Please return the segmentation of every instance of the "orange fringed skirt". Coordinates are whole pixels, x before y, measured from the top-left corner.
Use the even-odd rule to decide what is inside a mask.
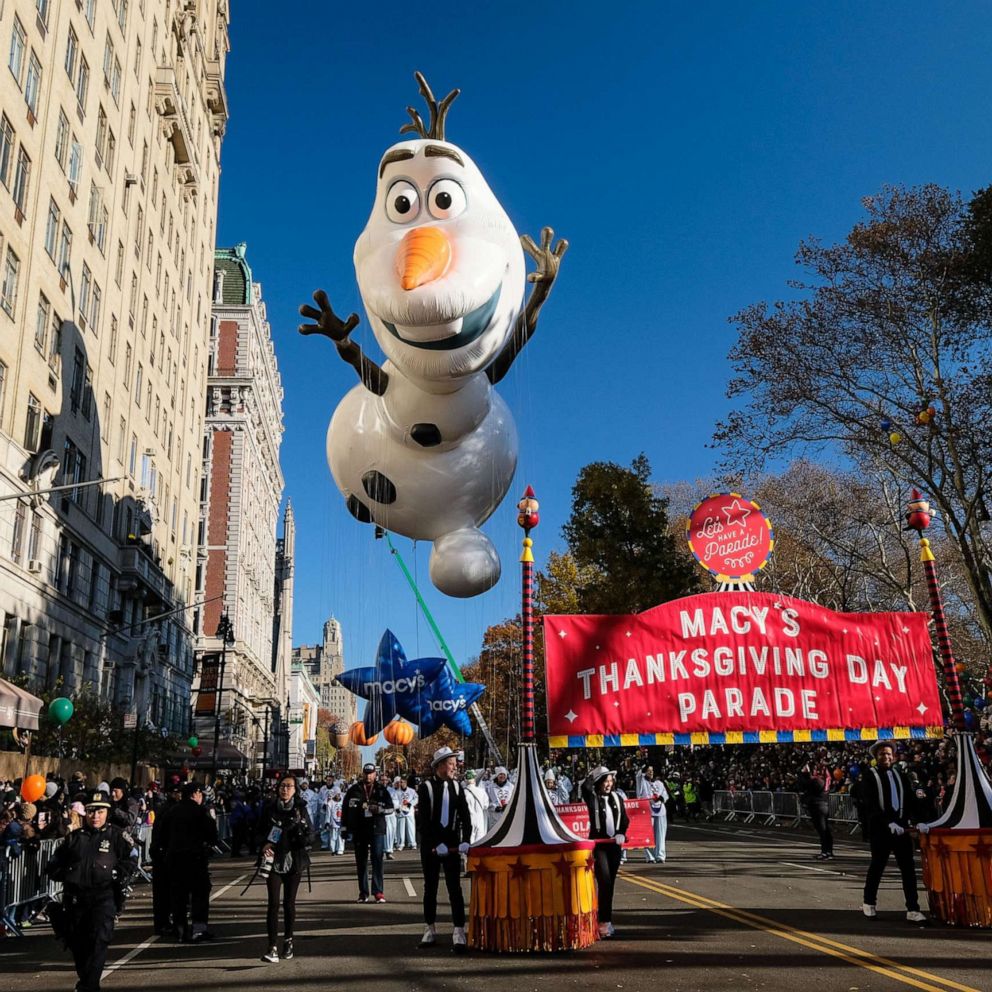
[[[943,921],[954,925],[992,928],[992,829],[945,829],[937,828],[919,837],[922,860],[924,884],[928,892],[931,913]]]
[[[549,846],[535,845],[512,848],[475,848],[469,853],[468,870],[472,877],[469,917],[469,946],[481,950],[502,952],[549,952],[578,949],[589,946],[598,940],[597,900],[592,858],[593,842],[583,842]]]

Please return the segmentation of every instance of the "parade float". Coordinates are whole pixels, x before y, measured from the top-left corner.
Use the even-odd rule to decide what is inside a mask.
[[[928,539],[922,536],[931,523],[930,505],[915,489],[906,516],[908,529],[914,530],[920,535],[920,556],[926,577],[953,728],[952,734],[956,747],[956,774],[951,796],[942,815],[920,834],[923,880],[928,893],[931,912],[946,923],[973,927],[992,927],[992,783],[976,752],[974,734],[966,721],[958,664],[954,657],[944,612],[934,556]]]
[[[539,506],[529,485],[518,507],[518,522],[525,530],[522,555],[522,629],[521,734],[517,760],[517,781],[510,804],[493,828],[471,848],[467,865],[473,883],[469,911],[469,946],[480,950],[506,952],[547,952],[582,949],[599,940],[596,893],[592,857],[596,842],[582,839],[564,824],[548,795],[537,761],[534,708],[533,604],[533,559],[531,531],[539,522]]]

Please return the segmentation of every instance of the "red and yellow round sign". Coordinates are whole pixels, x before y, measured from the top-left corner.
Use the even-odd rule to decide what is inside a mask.
[[[720,582],[752,582],[757,572],[766,566],[771,557],[774,546],[774,534],[771,523],[756,503],[736,493],[722,493],[709,496],[695,507],[687,523],[686,534],[689,547],[697,561]]]

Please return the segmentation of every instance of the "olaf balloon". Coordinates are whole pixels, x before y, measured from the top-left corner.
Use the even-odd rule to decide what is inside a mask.
[[[539,245],[526,235],[521,239],[472,158],[444,138],[445,118],[458,90],[437,102],[422,74],[415,74],[430,114],[427,126],[414,108],[407,108],[413,121],[402,128],[419,136],[393,145],[381,157],[373,211],[355,246],[354,259],[360,294],[374,334],[387,359],[380,368],[349,337],[359,320],[357,313],[340,320],[322,290],[313,294],[317,307],[303,305],[299,313],[315,322],[300,326],[301,333],[329,336],[341,357],[356,369],[360,382],[344,397],[332,417],[327,434],[327,455],[331,473],[355,518],[415,539],[433,541],[429,573],[436,588],[451,596],[471,597],[496,584],[501,569],[495,547],[479,529],[504,498],[516,468],[517,438],[512,415],[494,389],[535,330],[539,311],[549,293],[568,243],[544,228]],[[537,263],[527,277],[524,251]],[[524,306],[525,279],[533,288]]]

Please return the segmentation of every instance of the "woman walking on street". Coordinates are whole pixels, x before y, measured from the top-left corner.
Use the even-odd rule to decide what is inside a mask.
[[[298,793],[296,778],[287,774],[279,782],[276,798],[266,803],[258,820],[258,840],[261,847],[259,872],[266,880],[268,899],[267,913],[268,951],[261,959],[276,964],[280,958],[277,945],[280,893],[282,896],[284,933],[282,957],[286,961],[294,956],[293,945],[297,895],[304,871],[309,867],[310,857],[309,853],[313,840],[313,828],[306,803]]]
[[[598,841],[594,853],[594,867],[598,893],[600,937],[608,939],[616,935],[612,920],[613,893],[629,822],[623,802],[614,790],[615,773],[604,766],[599,766],[592,770],[582,785],[582,795],[588,807],[590,822],[589,839]]]

